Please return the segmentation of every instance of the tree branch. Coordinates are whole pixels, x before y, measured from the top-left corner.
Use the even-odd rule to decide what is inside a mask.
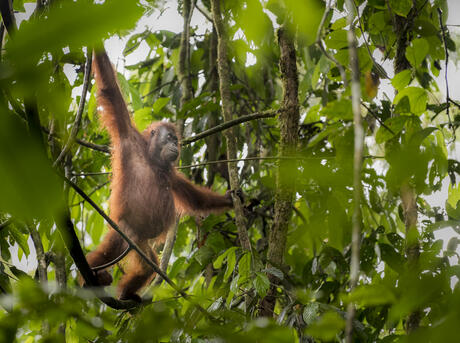
[[[182,140],[182,145],[186,145],[214,134],[228,129],[236,125],[249,121],[258,119],[265,118],[275,117],[278,113],[278,111],[270,110],[258,113],[254,113],[236,118],[225,122],[216,126],[191,137],[188,137]]]
[[[3,19],[3,22],[6,29],[9,35],[12,36],[12,35],[16,29],[16,23],[13,10],[12,1],[10,0],[4,0],[0,1],[0,12]]]
[[[278,43],[280,51],[280,67],[283,90],[283,100],[279,118],[280,135],[279,146],[279,155],[281,160],[276,171],[276,181],[273,225],[270,229],[267,256],[267,268],[283,266],[289,225],[292,214],[292,204],[295,198],[297,165],[291,157],[295,157],[298,140],[299,118],[300,120],[298,95],[299,87],[296,52],[294,44],[295,38],[283,25],[278,31]],[[271,284],[266,296],[260,301],[260,316],[273,316],[276,300],[276,289],[280,280],[272,274],[267,274]]]
[[[448,79],[448,66],[449,56],[446,39],[446,30],[447,30],[444,25],[442,19],[442,11],[439,7],[438,9],[438,13],[442,39],[444,47],[445,55],[445,72],[446,94],[446,112],[448,119],[449,123],[449,127],[452,131],[453,135],[453,141],[457,140],[456,139],[455,129],[453,127],[450,115],[450,104],[451,104],[449,100],[450,99]]]
[[[220,0],[211,0],[211,4],[214,23],[218,39],[218,57],[217,61],[219,77],[222,108],[222,112],[226,123],[233,120],[230,87],[230,67],[228,62],[227,43],[227,38],[220,7]],[[251,246],[246,227],[246,220],[240,198],[233,192],[232,196],[235,214],[235,220],[241,245],[244,250],[251,250]],[[227,155],[228,159],[235,159],[237,150],[236,139],[236,135],[234,130],[230,130],[225,132],[227,144]],[[230,183],[230,187],[235,190],[240,189],[238,172],[236,163],[229,163],[228,168]]]
[[[203,307],[191,300],[190,296],[177,286],[143,251],[137,244],[132,241],[104,211],[73,182],[65,176],[64,179],[76,192],[92,206],[107,222],[128,244],[131,249],[136,251],[143,260],[158,274],[176,291],[185,299],[189,301],[196,306],[203,313],[209,317],[213,318]],[[73,229],[73,225],[69,217],[67,220],[72,226],[72,242],[76,239],[79,251],[75,251],[76,258],[78,259],[85,273],[80,270],[85,281],[89,281],[90,286],[98,285],[98,282],[87,262],[79,245],[77,237]],[[119,306],[119,304],[114,304],[115,306]],[[111,301],[116,299],[111,298]]]
[[[343,66],[331,55],[329,53],[326,49],[324,45],[324,43],[322,39],[322,31],[323,31],[326,19],[332,9],[331,6],[331,1],[328,1],[321,20],[320,24],[318,28],[316,39],[316,43],[317,45],[326,57],[336,65],[338,69],[345,86],[346,87],[348,82],[346,76],[345,70]]]
[[[87,54],[82,92],[78,109],[72,129],[69,137],[61,152],[55,161],[52,167],[56,167],[63,158],[66,155],[75,139],[76,136],[79,130],[86,100],[86,96],[91,75],[92,52],[88,48]]]

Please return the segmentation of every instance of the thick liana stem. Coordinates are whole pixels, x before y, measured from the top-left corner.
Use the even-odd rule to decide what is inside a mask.
[[[361,199],[362,189],[361,178],[363,158],[364,140],[364,131],[362,123],[361,107],[361,93],[359,64],[354,20],[355,14],[355,8],[353,0],[347,0],[347,6],[349,10],[347,18],[347,22],[349,26],[347,38],[348,38],[349,53],[351,76],[352,106],[354,122],[354,154],[353,177],[353,203],[352,226],[351,260],[350,265],[350,292],[358,285],[359,271],[360,238],[361,226]],[[355,306],[353,302],[350,302],[347,307],[346,328],[346,342],[349,343],[353,342],[353,322],[355,314]]]
[[[212,0],[211,4],[215,28],[217,33],[218,41],[218,66],[219,80],[222,108],[223,115],[226,122],[233,119],[232,112],[230,85],[230,67],[228,62],[227,43],[227,35],[222,18],[220,6],[220,0]],[[233,191],[232,195],[235,213],[235,220],[238,231],[239,240],[243,249],[250,250],[251,248],[246,226],[246,220],[244,214],[243,205],[240,199],[236,194],[238,193]],[[227,155],[228,159],[235,159],[237,154],[236,133],[234,126],[231,130],[225,131],[225,135],[227,144]],[[240,189],[237,165],[234,161],[228,164],[228,169],[231,189],[236,190]]]
[[[298,139],[299,119],[298,84],[298,74],[296,62],[296,52],[292,35],[286,28],[282,27],[278,31],[278,41],[280,49],[280,68],[283,87],[283,101],[279,118],[280,134],[279,153],[280,157],[295,156]],[[296,160],[282,158],[279,162],[276,177],[275,202],[275,212],[274,221],[270,231],[267,256],[267,267],[279,267],[283,264],[285,248],[289,223],[292,213],[292,205],[295,194],[295,188]],[[262,316],[273,316],[276,299],[276,286],[280,280],[270,273],[268,276],[271,283],[267,296],[261,301],[259,314]]]

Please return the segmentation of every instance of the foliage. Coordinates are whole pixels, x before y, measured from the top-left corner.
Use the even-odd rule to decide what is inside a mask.
[[[299,76],[299,102],[301,116],[297,165],[288,175],[296,180],[296,196],[290,224],[284,264],[268,268],[266,258],[269,231],[274,220],[275,159],[245,160],[237,164],[246,200],[245,207],[252,252],[240,248],[232,213],[182,219],[167,275],[192,297],[184,299],[165,282],[146,291],[153,303],[128,311],[116,311],[102,304],[92,291],[78,288],[76,268],[54,223],[57,215],[68,208],[85,252],[95,248],[107,227],[100,215],[73,190],[65,187],[61,176],[65,171],[98,204],[106,209],[109,196],[110,155],[88,147],[85,141],[107,147],[109,139],[98,123],[95,86],[88,93],[80,129],[65,164],[53,169],[52,164],[70,135],[80,100],[86,54],[102,40],[115,34],[125,40],[124,57],[131,55],[140,47],[147,51],[146,57],[117,76],[137,128],[142,129],[153,120],[185,121],[184,136],[190,137],[222,122],[219,92],[213,80],[215,63],[211,49],[216,49],[211,28],[191,27],[190,71],[194,97],[181,107],[181,85],[178,74],[181,33],[133,29],[140,20],[155,21],[164,3],[113,0],[109,1],[52,1],[20,24],[15,34],[5,36],[0,65],[0,288],[0,341],[95,342],[200,342],[209,341],[242,342],[314,342],[344,341],[346,306],[352,300],[357,306],[354,328],[355,342],[434,342],[455,341],[460,312],[458,237],[452,237],[445,248],[435,231],[450,227],[460,234],[460,189],[456,182],[460,164],[447,153],[455,143],[460,109],[440,95],[436,81],[447,54],[455,58],[455,37],[441,30],[438,9],[442,11],[442,24],[447,17],[447,1],[377,0],[355,0],[360,16],[356,18],[360,34],[359,55],[366,136],[366,148],[362,177],[363,190],[359,286],[350,293],[349,276],[353,188],[352,183],[354,141],[350,92],[340,75],[343,67],[349,80],[346,12],[343,0],[338,0],[319,28],[327,4],[321,0],[224,1],[223,7],[230,43],[232,105],[237,116],[280,108],[282,96],[276,29],[284,23],[295,33]],[[278,155],[279,130],[276,117],[243,123],[235,129],[240,158]],[[29,227],[38,229],[46,257],[65,254],[66,287],[55,287],[59,270],[51,257],[48,273],[49,284],[43,285],[11,263],[26,256],[34,258]],[[404,216],[398,189],[408,182],[418,193],[420,255],[416,267],[407,264]],[[182,147],[181,166],[222,159],[227,149],[221,134]],[[214,190],[225,192],[228,180],[225,163],[182,169],[194,182],[211,185]],[[394,76],[389,70],[396,60],[396,48],[399,37],[394,28],[395,15],[408,19],[406,58],[410,67]],[[258,301],[268,293],[270,274],[280,280],[274,319],[258,318]],[[450,184],[444,209],[430,206],[429,197]],[[420,310],[420,328],[409,334],[403,328],[408,315]],[[381,62],[391,77],[384,87],[375,82],[379,68]],[[15,11],[23,12],[30,0],[14,0]],[[203,0],[196,3],[204,13],[211,13],[209,1]],[[34,126],[31,107],[35,103],[41,127]],[[209,312],[206,316],[195,307],[197,303]],[[122,274],[116,266],[116,280]],[[72,68],[77,78],[69,77]]]

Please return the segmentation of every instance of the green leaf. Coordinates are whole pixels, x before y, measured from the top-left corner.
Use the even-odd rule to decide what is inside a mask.
[[[302,316],[303,319],[307,325],[311,325],[317,318],[320,313],[320,307],[318,303],[316,302],[312,302],[305,306]]]
[[[379,128],[376,134],[376,143],[381,144],[391,139],[403,129],[405,124],[409,117],[407,116],[396,116],[398,117],[393,117],[386,120],[384,123],[392,132],[391,132],[386,128],[382,126]]]
[[[328,48],[333,49],[337,49],[337,50],[348,47],[347,31],[343,30],[335,30],[337,31],[333,31],[326,37],[325,42]]]
[[[236,260],[236,255],[235,250],[232,250],[228,249],[230,250],[227,256],[227,267],[224,276],[224,281],[228,281],[229,277],[232,275],[235,270]]]
[[[232,252],[234,253],[238,248],[236,247],[232,247],[226,250],[226,251],[216,258],[214,262],[213,263],[213,267],[216,269],[220,269],[222,266],[224,261],[228,255]]]
[[[411,70],[405,70],[395,75],[391,81],[392,84],[398,92],[402,90],[409,85],[410,82],[412,78],[412,74]]]
[[[141,131],[145,130],[152,122],[153,118],[153,114],[152,109],[148,107],[144,107],[134,112],[134,121],[136,125],[137,128]]]
[[[169,97],[161,97],[157,99],[153,105],[153,110],[155,114],[159,114],[162,109],[168,104],[171,98]]]
[[[240,277],[240,281],[239,283],[240,285],[244,283],[245,281],[249,279],[251,271],[251,256],[250,252],[246,252],[240,259],[239,263],[238,264],[238,273]]]
[[[401,16],[406,17],[412,7],[412,1],[410,0],[389,0],[389,3],[392,10],[397,14]]]
[[[262,270],[262,272],[264,272],[272,275],[276,277],[281,280],[284,278],[284,275],[282,271],[277,268],[273,267],[269,267]]]
[[[327,105],[322,111],[322,115],[326,115],[329,119],[352,120],[353,118],[352,105],[350,100],[345,98],[341,98],[340,100],[330,101]]]
[[[256,272],[256,276],[253,282],[254,287],[259,296],[262,298],[266,295],[270,286],[270,283],[268,278],[265,274],[260,272]]]
[[[427,106],[428,96],[425,89],[418,87],[407,87],[397,94],[394,100],[394,104],[399,104],[403,99],[407,97],[409,101],[410,106],[410,110],[413,114],[420,115],[425,111]]]
[[[410,46],[407,47],[406,52],[406,57],[413,67],[415,68],[421,65],[429,51],[429,46],[428,42],[424,39],[423,38],[419,38],[412,41]]]

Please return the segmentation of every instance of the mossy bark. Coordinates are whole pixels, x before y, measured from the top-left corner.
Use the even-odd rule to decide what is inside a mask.
[[[221,13],[220,0],[212,0],[211,2],[214,24],[218,39],[218,51],[217,61],[219,77],[219,84],[221,99],[223,116],[225,121],[231,121],[233,118],[233,113],[230,88],[230,67],[228,61],[228,55],[227,51],[228,39]],[[240,198],[233,191],[233,199],[235,215],[235,220],[238,231],[239,241],[244,250],[251,250],[251,247],[246,226],[246,219],[244,213],[243,205]],[[236,130],[234,126],[233,128],[225,131],[224,134],[226,138],[227,148],[227,155],[228,159],[235,159],[237,155]],[[228,162],[228,170],[231,190],[240,190],[239,176],[236,162]]]
[[[283,27],[278,30],[278,41],[280,49],[280,68],[283,87],[283,102],[279,117],[280,134],[279,151],[279,157],[294,156],[298,140],[299,118],[298,85],[298,74],[296,62],[296,52],[292,35]],[[267,257],[267,267],[273,266],[279,268],[283,265],[288,228],[292,213],[292,209],[295,192],[295,183],[296,163],[295,159],[280,159],[278,166],[276,178],[275,203],[275,212],[273,225],[270,230]],[[276,299],[276,285],[280,282],[277,278],[271,274],[268,275],[271,285],[267,295],[260,303],[259,315],[268,317],[273,315]]]

